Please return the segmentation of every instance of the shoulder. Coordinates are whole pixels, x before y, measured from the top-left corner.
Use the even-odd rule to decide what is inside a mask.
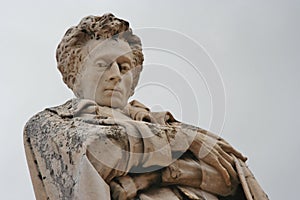
[[[44,109],[43,111],[39,112],[30,118],[25,125],[24,130],[24,135],[29,136],[34,133],[36,134],[40,132],[43,126],[44,128],[49,126],[61,123],[67,120],[69,120],[73,118],[73,113],[74,107],[77,103],[78,99],[71,99],[61,105]]]
[[[116,127],[121,128],[118,124],[114,123],[111,121],[105,121],[106,118],[96,118],[94,119],[86,117],[82,117],[81,115],[88,111],[92,111],[92,114],[95,114],[95,109],[88,109],[96,105],[96,103],[90,100],[74,98],[69,100],[63,104],[58,106],[47,108],[31,117],[24,127],[24,137],[41,137],[41,135],[49,137],[55,137],[59,134],[60,135],[85,135],[86,130],[92,130],[97,129],[98,133],[102,133],[108,130],[111,130]]]

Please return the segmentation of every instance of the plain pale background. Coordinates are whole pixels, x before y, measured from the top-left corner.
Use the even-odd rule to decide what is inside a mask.
[[[27,120],[36,113],[47,107],[61,104],[73,96],[62,81],[55,62],[55,49],[67,28],[77,24],[82,17],[89,15],[100,15],[110,12],[129,21],[134,29],[149,27],[158,27],[163,29],[174,30],[188,36],[204,47],[214,61],[223,80],[226,93],[226,116],[223,130],[220,134],[249,158],[248,164],[261,185],[272,200],[297,199],[300,177],[299,173],[300,163],[299,155],[300,149],[299,143],[300,81],[300,55],[300,29],[299,25],[300,13],[300,1],[285,0],[221,1],[176,1],[172,0],[158,1],[136,1],[56,0],[47,1],[25,0],[1,1],[1,27],[0,38],[1,66],[0,81],[2,113],[1,118],[1,144],[0,187],[1,199],[35,199],[25,159],[22,137],[22,130]],[[149,106],[158,109],[174,110],[175,117],[181,118],[180,109],[176,110],[176,101],[168,100],[173,96],[163,90],[168,88],[159,87],[150,95],[144,89],[134,97],[146,102],[149,96],[160,100],[161,104],[155,106],[155,101]],[[200,125],[207,127],[206,107],[200,103]],[[193,110],[193,104],[187,106],[184,97],[182,109]],[[157,58],[149,52],[145,63],[151,63],[151,58]],[[145,70],[141,81],[148,79],[146,73],[150,68]],[[192,82],[190,88],[200,88]],[[179,83],[172,89],[184,87]],[[167,56],[162,54],[161,58],[164,62]],[[194,124],[188,117],[184,121]],[[172,73],[163,76],[171,77]],[[199,85],[203,84],[199,78]],[[206,101],[203,96],[204,105]]]

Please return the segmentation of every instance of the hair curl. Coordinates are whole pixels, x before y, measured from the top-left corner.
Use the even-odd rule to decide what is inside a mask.
[[[112,38],[116,37],[125,40],[129,45],[132,50],[133,56],[133,61],[134,67],[133,74],[132,95],[138,82],[140,73],[142,70],[142,66],[144,58],[142,51],[142,46],[141,41],[139,37],[133,34],[128,22],[124,20],[116,18],[113,14],[109,13],[102,16],[88,16],[83,18],[77,26],[74,26],[68,29],[62,39],[57,48],[56,53],[57,66],[62,75],[63,80],[70,89],[78,96],[74,90],[74,85],[76,81],[77,76],[81,69],[82,63],[87,55],[86,54],[83,47],[91,40],[96,40]]]

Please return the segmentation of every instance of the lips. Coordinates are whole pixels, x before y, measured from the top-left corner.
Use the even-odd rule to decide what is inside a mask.
[[[123,93],[121,89],[119,88],[108,88],[103,91],[111,91],[113,93],[117,92],[118,93],[122,94]]]

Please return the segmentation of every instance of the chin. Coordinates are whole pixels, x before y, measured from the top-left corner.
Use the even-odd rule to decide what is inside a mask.
[[[126,104],[119,102],[111,102],[110,107],[114,108],[118,108],[123,109],[126,105]]]
[[[113,108],[118,108],[123,109],[126,105],[128,103],[118,100],[113,100],[110,98],[105,100],[100,101],[96,101],[98,105],[103,106],[105,106]]]

